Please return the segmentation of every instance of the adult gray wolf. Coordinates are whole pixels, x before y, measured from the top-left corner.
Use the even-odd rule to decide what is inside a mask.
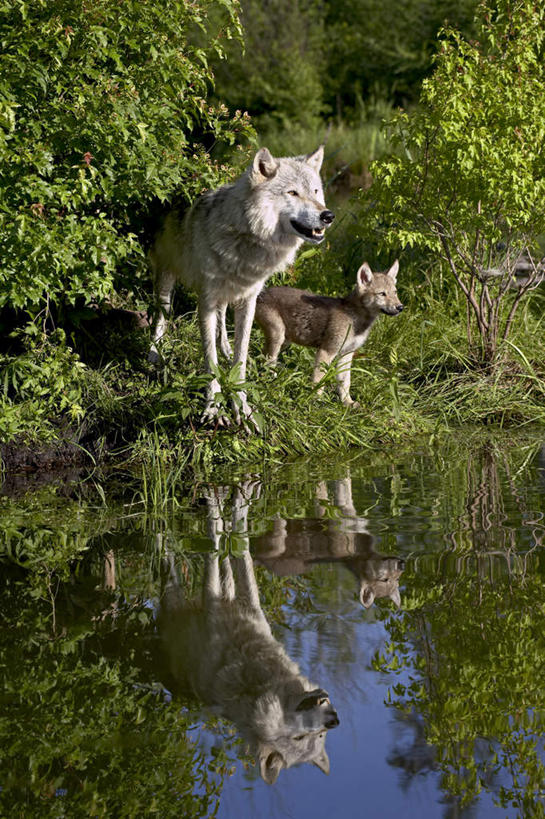
[[[354,353],[365,343],[374,322],[380,313],[397,316],[403,309],[396,290],[396,281],[399,265],[397,259],[386,273],[374,273],[365,261],[358,270],[354,289],[347,297],[339,298],[322,296],[290,287],[272,287],[261,292],[257,299],[255,318],[265,335],[265,352],[271,363],[275,363],[284,341],[317,348],[312,383],[319,383],[323,375],[323,364],[330,364],[337,356],[337,391],[344,405],[359,406],[350,396],[351,364]]]
[[[315,151],[305,156],[275,158],[265,146],[259,150],[247,170],[234,182],[202,195],[182,218],[176,210],[169,214],[150,251],[149,258],[153,274],[157,317],[153,332],[149,360],[156,363],[158,356],[158,344],[164,334],[174,286],[178,280],[197,292],[199,320],[206,368],[214,375],[218,362],[217,341],[223,354],[230,359],[231,351],[225,327],[226,305],[234,304],[234,365],[238,364],[240,380],[245,381],[247,355],[256,297],[269,277],[292,263],[299,248],[305,241],[317,245],[323,241],[325,230],[333,221],[335,215],[326,208],[319,174],[323,159],[323,145]],[[205,418],[214,418],[219,414],[213,400],[220,387],[215,374],[208,387]],[[245,394],[241,391],[238,402],[245,417],[252,415]],[[236,404],[234,410],[236,420],[240,422],[240,413]]]
[[[232,531],[237,533],[243,547],[240,556],[219,558],[220,541],[225,525],[220,498],[212,491],[207,500],[209,533],[214,545],[213,553],[207,555],[201,603],[186,600],[172,556],[167,554],[163,562],[164,585],[158,622],[172,677],[181,691],[189,691],[207,705],[217,708],[221,715],[232,721],[258,757],[260,772],[265,782],[273,785],[282,769],[303,763],[314,764],[325,773],[329,773],[329,761],[325,748],[326,732],[340,723],[327,693],[304,677],[273,635],[261,608],[251,555],[247,547],[247,523],[248,501],[237,488],[233,504]]]

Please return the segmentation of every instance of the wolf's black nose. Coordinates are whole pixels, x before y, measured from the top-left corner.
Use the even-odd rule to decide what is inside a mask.
[[[335,217],[335,215],[332,211],[328,210],[324,210],[320,215],[320,220],[325,223],[330,225],[333,221]]]
[[[331,716],[328,720],[325,725],[326,728],[329,729],[336,727],[340,724],[340,722],[336,713],[337,712],[333,712]]]
[[[399,313],[404,309],[404,305],[400,303],[396,307],[397,312]]]

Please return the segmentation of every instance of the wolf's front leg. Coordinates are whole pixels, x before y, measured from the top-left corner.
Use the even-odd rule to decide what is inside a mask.
[[[336,376],[337,378],[337,390],[341,400],[345,406],[352,406],[355,408],[359,406],[358,402],[354,402],[350,395],[351,371],[351,365],[353,356],[352,352],[343,354],[339,357]]]
[[[324,376],[324,365],[326,366],[330,364],[334,357],[335,353],[322,349],[318,349],[316,354],[312,379],[312,384],[319,384]],[[317,390],[317,395],[322,395],[324,388],[323,383]]]
[[[198,315],[206,370],[211,373],[216,369],[218,364],[216,342],[217,320],[217,310],[216,305],[211,305],[202,297],[198,304]],[[202,422],[216,420],[222,425],[225,421],[219,414],[219,409],[215,401],[215,396],[222,390],[217,378],[213,377],[208,385],[206,406],[201,418]]]
[[[152,341],[148,356],[148,361],[153,364],[157,364],[159,360],[159,356],[158,345],[164,335],[171,307],[172,292],[177,278],[172,274],[168,272],[156,273],[154,282],[155,314],[155,321],[152,333]]]
[[[256,292],[242,301],[235,304],[235,327],[234,350],[234,365],[239,365],[239,375],[242,382],[246,379],[246,368],[251,329],[254,317],[256,300],[258,290]],[[247,401],[246,393],[241,390],[238,394],[238,398],[240,402],[240,410],[236,403],[233,406],[236,422],[240,424],[240,411],[246,419],[250,419],[256,428],[258,427],[252,419],[252,415],[253,411]]]

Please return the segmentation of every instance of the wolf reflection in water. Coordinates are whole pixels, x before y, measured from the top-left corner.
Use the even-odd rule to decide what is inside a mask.
[[[212,492],[207,499],[209,532],[215,550],[207,556],[201,603],[186,600],[172,554],[163,559],[163,587],[159,620],[159,628],[172,677],[181,690],[189,690],[206,704],[218,708],[222,716],[230,719],[258,757],[260,772],[266,783],[274,783],[282,769],[306,762],[314,764],[325,773],[329,773],[329,759],[325,749],[327,730],[338,726],[339,720],[327,693],[307,679],[273,636],[260,604],[259,593],[247,540],[248,501],[237,488],[233,502],[232,527],[247,542],[241,556],[220,558],[219,546],[224,523],[220,500]]]

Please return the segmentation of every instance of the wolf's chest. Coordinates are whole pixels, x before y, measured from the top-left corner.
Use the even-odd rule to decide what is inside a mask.
[[[340,348],[345,353],[351,353],[357,351],[366,341],[370,331],[370,324],[364,327],[358,326],[357,321],[350,321],[342,328],[343,332],[343,337],[338,339],[340,343]],[[337,335],[339,336],[339,331],[337,331]]]

